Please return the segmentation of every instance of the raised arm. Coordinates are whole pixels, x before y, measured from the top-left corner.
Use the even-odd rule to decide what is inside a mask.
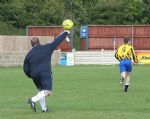
[[[51,44],[52,50],[56,50],[55,49],[63,40],[63,38],[64,40],[69,33],[70,35],[70,31],[66,30],[63,32],[55,38],[55,39]]]
[[[63,40],[64,39],[65,39],[68,34],[70,34],[71,29],[72,29],[74,24],[73,23],[71,20],[67,19],[68,20],[64,20],[62,24],[63,28],[65,31],[61,33],[61,34],[57,36],[53,42],[47,45],[45,46],[47,46],[52,50],[56,50],[55,49]],[[50,46],[51,47],[49,47],[49,46]]]

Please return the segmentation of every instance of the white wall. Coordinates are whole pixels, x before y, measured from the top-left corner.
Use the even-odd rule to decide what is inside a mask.
[[[86,64],[103,64],[107,65],[114,64],[118,64],[119,62],[115,59],[114,54],[115,54],[114,51],[102,50],[100,51],[74,51],[75,61],[75,65]]]

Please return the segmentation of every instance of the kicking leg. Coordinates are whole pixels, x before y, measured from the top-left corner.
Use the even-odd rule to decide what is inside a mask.
[[[52,90],[51,92],[52,88],[52,81],[50,76],[49,73],[42,73],[39,75],[40,79],[39,77],[37,81],[37,79],[32,81],[34,81],[34,83],[39,91],[37,95],[36,95],[30,99],[32,101],[29,101],[34,103],[30,103],[31,105],[32,110],[35,111],[37,110],[34,110],[34,108],[32,108],[32,104],[34,104],[38,101],[39,101],[42,109],[42,112],[47,112],[48,110],[46,107],[46,102],[45,97],[53,95],[52,94]]]
[[[46,107],[46,97],[44,97],[39,100],[42,111],[43,112],[48,112],[49,111]],[[50,95],[51,95],[51,94],[50,93]]]
[[[32,105],[31,106],[31,108],[35,113],[36,111],[36,102],[39,101],[40,101],[40,104],[42,108],[42,110],[48,110],[46,109],[45,98],[47,96],[49,96],[53,93],[51,91],[47,90],[42,90],[43,87],[41,81],[39,77],[35,77],[33,80],[34,83],[36,87],[39,91],[37,95],[33,96],[33,97],[28,99],[28,104]]]
[[[44,109],[45,113],[47,111],[45,101],[45,97],[49,96],[53,93],[50,91],[44,90],[39,92],[38,93],[38,94],[33,97],[28,99],[28,103],[32,105],[31,106],[32,110],[36,112],[36,107],[35,103],[38,101],[40,101],[40,105],[41,105],[43,111]]]

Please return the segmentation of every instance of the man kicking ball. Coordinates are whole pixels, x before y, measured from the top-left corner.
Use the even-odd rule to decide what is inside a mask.
[[[23,69],[25,73],[28,77],[32,79],[38,91],[38,93],[34,96],[33,97],[28,99],[28,104],[30,104],[33,111],[36,112],[36,102],[39,101],[42,109],[42,112],[47,112],[49,111],[46,107],[45,97],[53,95],[52,94],[52,79],[51,64],[51,60],[52,54],[56,47],[64,40],[69,33],[70,35],[70,30],[71,30],[73,26],[73,22],[70,20],[65,20],[63,23],[64,32],[63,32],[59,35],[56,38],[52,43],[44,44],[46,45],[41,45],[38,37],[35,37],[31,39],[31,44],[33,48],[29,51],[25,58],[23,66]]]

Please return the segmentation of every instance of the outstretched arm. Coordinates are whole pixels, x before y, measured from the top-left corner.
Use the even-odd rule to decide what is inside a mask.
[[[51,43],[52,49],[52,50],[56,50],[54,49],[62,42],[64,38],[66,38],[67,35],[70,34],[70,31],[66,30],[63,32],[55,38],[55,40]]]

